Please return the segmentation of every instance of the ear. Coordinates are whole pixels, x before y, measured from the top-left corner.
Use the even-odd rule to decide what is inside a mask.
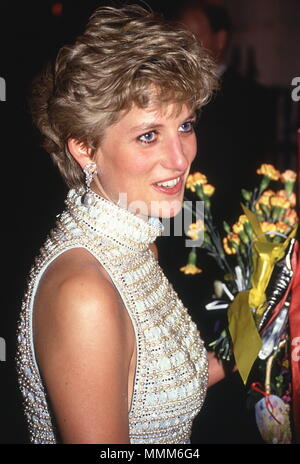
[[[69,151],[74,158],[82,168],[88,163],[91,161],[91,149],[87,147],[84,143],[72,138],[70,138],[67,143]]]

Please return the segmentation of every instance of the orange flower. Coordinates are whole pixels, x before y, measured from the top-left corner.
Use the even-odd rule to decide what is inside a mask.
[[[195,172],[197,173],[194,173],[194,182],[199,185],[202,185],[207,184],[207,177],[203,174],[199,172]]]
[[[274,166],[270,164],[262,164],[260,168],[256,170],[257,174],[262,175],[269,178],[269,179],[277,181],[278,180],[280,176],[280,172],[277,170],[276,170]]]
[[[279,207],[285,209],[291,208],[290,207],[290,201],[286,199],[281,196],[276,194],[270,198],[270,202],[271,206],[275,207]]]
[[[275,195],[275,192],[269,189],[269,190],[264,191],[258,200],[258,203],[266,206],[270,206],[270,198]]]
[[[284,219],[283,219],[288,225],[292,227],[296,224],[298,223],[298,216],[295,210],[293,209],[289,209],[285,214]]]
[[[268,221],[264,221],[260,223],[262,230],[263,233],[269,233],[267,234],[271,236],[269,237],[274,237],[274,234],[270,234],[270,232],[276,232],[276,225],[274,223],[266,222]]]
[[[263,212],[261,208],[259,203],[255,203],[255,208],[257,212],[258,215],[263,215]]]
[[[289,201],[291,205],[291,207],[295,207],[296,205],[296,195],[295,193],[291,193],[290,198],[289,196]]]
[[[285,223],[281,221],[280,221],[275,224],[277,232],[284,234],[286,234],[290,228],[290,226]]]
[[[236,254],[236,250],[234,248],[230,247],[229,241],[227,237],[224,237],[223,240],[223,247],[226,253],[226,254],[230,255],[232,254]]]
[[[277,195],[289,201],[291,207],[295,207],[296,205],[296,197],[295,193],[291,193],[290,197],[288,199],[285,190],[279,190],[277,193]]]
[[[203,190],[204,194],[210,197],[214,194],[215,190],[215,187],[210,184],[206,184],[204,185],[203,186]]]
[[[240,243],[240,239],[238,235],[234,233],[231,233],[227,234],[227,237],[223,238],[223,245],[224,249],[227,254],[236,254],[236,249],[239,245]]]
[[[233,225],[232,228],[234,233],[237,234],[238,234],[244,230],[243,224],[238,221],[238,222]]]
[[[238,224],[240,224],[243,226],[243,230],[248,236],[248,237],[252,238],[253,232],[253,231],[252,227],[246,215],[244,214],[239,216]],[[241,233],[241,237],[243,240],[243,236]]]
[[[207,184],[207,179],[205,175],[200,173],[201,172],[197,172],[193,174],[191,174],[189,175],[186,182],[186,188],[189,189],[193,192],[197,191],[196,190],[196,185],[203,185]]]
[[[228,237],[230,241],[234,243],[238,246],[240,243],[240,239],[238,235],[234,233],[230,233],[229,235],[228,233]]]
[[[258,204],[261,205],[269,207],[270,205],[270,200],[269,202],[270,198],[268,196],[264,196],[262,195],[258,200]]]
[[[242,215],[240,215],[239,218],[238,222],[242,224],[248,223],[249,221],[246,215],[244,214]]]
[[[186,188],[192,190],[190,191],[195,191],[194,184],[194,176],[195,175],[191,174],[187,177],[186,184]]]
[[[294,183],[296,181],[297,175],[294,171],[290,170],[286,170],[285,172],[281,174],[280,179],[283,183],[290,182]]]
[[[179,270],[185,274],[190,274],[194,275],[202,272],[203,271],[196,266],[197,265],[191,264],[187,264],[187,265],[180,268],[181,269]]]

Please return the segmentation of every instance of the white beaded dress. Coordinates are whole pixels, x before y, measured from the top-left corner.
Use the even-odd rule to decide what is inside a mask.
[[[129,414],[129,427],[130,443],[163,444],[179,443],[184,444],[189,443],[193,420],[201,408],[205,397],[208,379],[208,365],[206,351],[196,326],[160,267],[149,246],[162,232],[162,225],[158,219],[150,218],[146,221],[93,193],[89,194],[88,206],[82,201],[84,189],[71,189],[68,194],[65,209],[42,247],[29,276],[28,288],[24,297],[18,323],[16,360],[18,376],[31,443],[61,443],[49,397],[35,357],[32,324],[32,315],[34,298],[41,276],[49,264],[64,251],[74,248],[83,247],[96,257],[109,274],[122,299],[133,325],[136,339],[137,359],[132,399]]]

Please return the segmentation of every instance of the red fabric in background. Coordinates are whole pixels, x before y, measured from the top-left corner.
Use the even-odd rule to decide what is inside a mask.
[[[296,243],[297,249],[297,256],[292,261],[292,267],[296,266],[296,270],[293,278],[291,302],[289,313],[289,318],[291,342],[291,361],[293,397],[293,412],[296,435],[297,440],[300,444],[300,256],[298,243]]]

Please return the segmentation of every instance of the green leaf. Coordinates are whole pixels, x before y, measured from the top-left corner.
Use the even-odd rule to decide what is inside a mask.
[[[226,233],[230,233],[231,231],[231,229],[229,225],[226,221],[223,221],[223,226]]]
[[[244,198],[245,201],[249,202],[251,200],[252,196],[252,192],[245,189],[241,189],[241,193],[243,198]]]

